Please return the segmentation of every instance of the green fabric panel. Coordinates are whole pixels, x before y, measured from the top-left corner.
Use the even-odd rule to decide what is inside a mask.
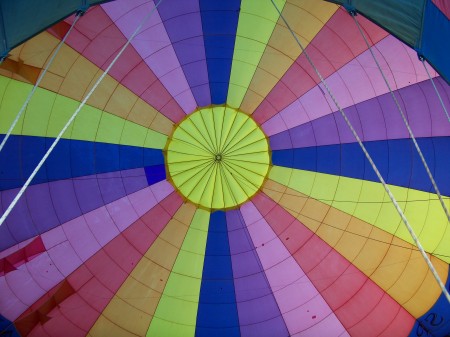
[[[242,0],[236,37],[227,101],[229,105],[236,108],[240,107],[255,72],[279,18],[279,14],[270,1]],[[283,10],[285,4],[285,0],[277,0],[276,4],[279,9]]]
[[[144,147],[163,149],[168,137],[160,133],[88,105],[85,105],[62,138]],[[74,112],[79,107],[80,102],[42,88],[38,88],[25,111],[11,134],[44,137],[56,137]],[[6,134],[16,115],[32,88],[30,84],[0,76],[0,133]]]
[[[412,47],[418,46],[421,34],[423,21],[423,14],[425,6],[425,0],[380,0],[376,1],[372,0],[327,0],[327,1],[343,5],[349,6],[353,8],[394,35],[398,38]]]
[[[147,336],[194,336],[203,267],[209,223],[210,214],[206,211],[198,209],[195,214],[178,255],[175,263],[147,333]]]
[[[1,22],[0,27],[0,37],[3,41],[0,45],[0,56],[9,50],[20,44],[43,30],[71,14],[82,8],[86,5],[94,5],[107,1],[103,0],[11,0],[2,0],[0,3],[0,18]]]

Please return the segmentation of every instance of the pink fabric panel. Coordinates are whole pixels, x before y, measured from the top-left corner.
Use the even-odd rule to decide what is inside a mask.
[[[20,314],[28,308],[31,303],[26,302],[27,299],[32,298],[33,294],[32,287],[38,287],[37,283],[33,280],[29,280],[29,282],[26,286],[30,288],[24,288],[22,293],[20,286],[22,284],[16,284],[14,278],[1,277],[0,280],[0,310],[2,315],[8,319],[12,319],[19,316]],[[7,275],[13,274],[17,274],[15,273],[10,273]]]
[[[126,39],[119,29],[100,6],[96,6],[88,11],[78,23],[67,40],[66,43],[103,70],[105,70],[122,46],[126,43]],[[175,122],[181,121],[185,114],[181,108],[134,48],[129,46],[110,71],[110,75],[167,117]],[[67,19],[67,22],[72,23],[73,17]],[[167,105],[171,106],[171,109],[164,109]],[[151,90],[152,95],[148,94]]]
[[[254,197],[253,201],[259,211],[263,212],[265,219],[305,273],[342,323],[350,335],[376,336],[384,331],[388,331],[393,336],[399,336],[401,332],[411,330],[415,320],[409,313],[372,281],[337,252],[280,206],[263,194],[259,194]],[[305,227],[302,231],[296,232],[288,229],[292,227]],[[302,238],[298,243],[290,239],[292,234]],[[394,321],[402,317],[403,326]],[[358,330],[365,326],[366,331]],[[399,317],[399,311],[403,312]]]
[[[323,319],[322,324],[316,324],[311,327],[305,331],[300,332],[291,336],[296,337],[321,337],[328,336],[330,330],[333,331],[339,331],[342,329],[342,325],[340,321],[335,319],[335,315],[329,315]],[[350,337],[350,335],[346,330],[339,335],[339,337]]]
[[[305,331],[307,331],[316,324],[328,324],[338,329],[331,330],[330,326],[327,327],[327,331],[334,331],[336,336],[341,335],[345,330],[324,300],[296,262],[280,240],[252,203],[248,202],[241,207],[241,212],[271,287],[287,327],[291,335]],[[331,319],[325,319],[331,316]]]
[[[5,281],[0,283],[0,293],[10,293],[8,307],[2,307],[8,303],[0,302],[0,310],[4,316],[11,320],[17,318],[23,311],[23,304],[29,307],[44,294],[64,278],[49,254],[46,253],[33,260],[21,266],[17,271],[9,273],[4,277],[1,277]]]
[[[185,76],[160,17],[156,10],[141,31],[132,42],[133,46],[142,58],[176,100],[185,113],[191,113],[196,107],[196,103]],[[153,1],[149,2],[132,0],[125,2],[112,2],[101,5],[105,11],[111,18],[124,35],[129,38],[143,18],[155,7]]]
[[[0,293],[13,291],[16,295],[8,298],[17,298],[9,304],[0,302],[0,311],[7,311],[9,319],[15,319],[24,311],[22,302],[29,306],[44,294],[70,274],[110,242],[115,240],[118,235],[151,209],[163,198],[168,196],[174,190],[167,181],[162,181],[156,184],[125,197],[70,221],[43,234],[42,239],[47,251],[36,258],[22,265],[19,269],[8,274],[0,279],[4,278],[6,282],[0,284]],[[129,206],[128,211],[124,211],[124,205]],[[3,288],[11,285],[11,289]],[[137,201],[133,199],[141,199]]]
[[[359,33],[350,15],[342,8],[340,8],[313,39],[306,49],[311,58],[315,61],[323,77],[327,78],[367,49],[366,45],[362,37]],[[290,68],[261,104],[255,111],[253,116],[258,123],[262,124],[268,120],[277,113],[284,109],[319,83],[320,81],[303,53]],[[389,34],[363,17],[359,17],[360,23],[369,38],[375,44]],[[328,42],[333,40],[333,45]]]
[[[158,204],[126,230],[111,241],[66,278],[75,293],[64,300],[48,314],[49,317],[53,315],[62,315],[71,322],[57,321],[50,320],[42,325],[38,324],[33,332],[37,337],[42,327],[49,336],[59,336],[64,326],[72,326],[76,332],[84,336],[89,330],[115,293],[142,257],[142,249],[147,250],[164,227],[173,216],[175,212],[182,204],[182,200],[175,192]],[[39,309],[39,305],[46,296],[45,294],[36,304],[21,316],[21,318]],[[141,234],[142,226],[135,226],[135,224],[143,224],[154,234],[145,237]],[[88,315],[82,319],[73,314],[73,308],[83,311],[83,315]],[[136,237],[141,235],[141,242],[129,241],[130,237]],[[50,295],[59,285],[47,293]]]
[[[326,79],[327,84],[341,107],[345,108],[389,92],[370,52],[366,51]],[[373,50],[393,91],[419,82],[428,79],[426,72],[421,63],[417,58],[414,51],[390,35],[376,44]],[[309,91],[289,106],[280,112],[283,124],[277,119],[271,119],[262,125],[265,132],[269,136],[319,118],[338,110],[336,106],[321,84]],[[356,115],[353,122],[357,122]]]
[[[303,104],[298,101],[295,101],[285,109],[279,113],[275,115],[265,123],[261,126],[267,135],[273,135],[281,132],[288,129],[292,128],[292,125],[299,125],[304,124],[310,121],[310,119]],[[322,103],[322,104],[326,111],[331,111],[327,103],[323,98],[323,94],[317,90],[313,89],[308,93],[305,96],[309,95],[313,96],[316,94],[322,95],[321,99],[317,102]]]

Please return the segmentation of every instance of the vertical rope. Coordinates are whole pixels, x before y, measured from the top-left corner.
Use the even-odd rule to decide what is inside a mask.
[[[435,84],[434,80],[430,74],[423,57],[420,57],[420,61],[421,60],[423,65],[430,80],[439,99],[442,107],[444,111],[449,122],[450,122],[450,116],[448,111],[438,90]]]
[[[47,63],[44,69],[39,76],[36,82],[31,91],[28,95],[26,99],[7,132],[5,136],[0,145],[0,152],[1,152],[6,142],[10,136],[14,128],[18,122],[22,114],[25,110],[38,87],[49,68],[53,62],[62,46],[70,34],[76,23],[79,19],[81,13],[77,13],[74,21],[62,40],[59,43],[57,47],[54,51],[51,57]]]
[[[445,203],[435,180],[420,148],[415,137],[407,119],[386,77],[372,49],[367,40],[366,36],[362,30],[356,17],[355,13],[349,13],[352,17],[370,52],[387,86],[401,116],[420,158],[427,173],[434,189],[438,197],[442,207],[447,217],[447,220],[450,221],[450,214],[448,209]]]
[[[158,7],[163,0],[159,0],[159,1],[155,6],[144,18],[119,52],[104,72],[99,78],[91,89],[80,104],[71,117],[67,122],[43,157],[23,186],[0,219],[0,227],[4,222],[5,220],[17,203],[20,198],[24,193],[34,177],[45,162],[67,129],[71,124],[78,114],[95,90],[117,61],[134,38],[139,32]]]
[[[340,106],[328,85],[313,62],[303,46],[297,36],[293,31],[290,26],[273,0],[270,0],[285,24],[301,49],[307,60],[312,67],[335,104],[358,143],[385,190],[397,211],[425,261],[445,296],[450,304],[450,295],[436,270],[417,237],[414,231],[395,198],[379,171],[357,133],[356,132],[346,114]]]

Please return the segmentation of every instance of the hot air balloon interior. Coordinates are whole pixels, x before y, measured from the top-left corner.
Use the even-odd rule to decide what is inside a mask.
[[[3,0],[0,9],[0,336],[41,337],[113,336],[200,337],[377,336],[450,337],[450,85],[450,4],[449,0],[119,0]]]

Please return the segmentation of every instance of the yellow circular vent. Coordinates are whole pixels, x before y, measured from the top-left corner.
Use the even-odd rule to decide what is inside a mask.
[[[222,106],[200,109],[189,115],[177,126],[169,140],[165,150],[168,177],[176,188],[186,199],[199,206],[210,210],[219,209],[229,209],[237,206],[248,200],[259,190],[267,175],[270,164],[270,157],[268,141],[264,133],[251,117],[230,107]]]

